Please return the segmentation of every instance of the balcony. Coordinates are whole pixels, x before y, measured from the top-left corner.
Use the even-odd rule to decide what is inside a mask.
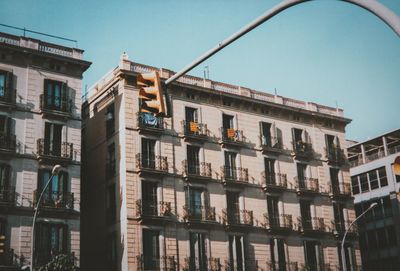
[[[346,162],[346,157],[343,149],[342,149],[338,147],[332,146],[328,148],[325,148],[325,150],[327,161],[329,165],[341,166],[345,164]]]
[[[245,138],[243,134],[243,131],[230,128],[226,128],[222,127],[220,128],[221,134],[221,139],[218,143],[223,147],[232,147],[236,148],[245,147],[246,145]]]
[[[140,153],[136,153],[136,167],[138,171],[140,176],[149,175],[157,175],[159,176],[164,175],[168,173],[168,162],[167,157],[163,156],[155,156],[154,158],[150,158],[146,156],[144,156]]]
[[[332,231],[335,237],[338,238],[342,238],[347,229],[348,229],[348,236],[351,237],[356,237],[358,233],[358,229],[356,223],[351,226],[351,229],[350,227],[350,223],[351,225],[352,221],[339,221],[337,222],[333,220],[331,221],[332,227]]]
[[[151,259],[151,263],[149,264],[152,266],[146,266],[144,262],[144,257],[141,253],[141,255],[136,256],[137,268],[134,270],[141,271],[151,270],[153,271],[157,270],[162,271],[176,271],[177,269],[177,265],[175,261],[175,257],[173,256],[163,256],[158,259]]]
[[[66,118],[72,116],[72,109],[73,105],[72,100],[68,99],[69,98],[53,97],[48,95],[42,94],[40,96],[40,113],[44,115],[60,117]]]
[[[290,263],[282,262],[271,262],[267,261],[267,271],[278,271],[282,270],[291,271],[297,271],[299,270],[297,262],[288,262]]]
[[[11,154],[15,153],[16,149],[16,135],[10,134],[6,134],[0,133],[0,153],[4,155]]]
[[[11,186],[0,186],[0,206],[13,206],[15,203],[16,195],[15,191],[15,187]]]
[[[0,249],[4,250],[0,253],[0,270],[20,270],[18,269],[17,260],[17,255],[15,254],[13,249],[4,249],[3,247]]]
[[[148,133],[154,135],[161,135],[164,131],[165,130],[164,123],[164,119],[161,117],[157,117],[150,113],[137,112],[137,126],[139,133]]]
[[[326,224],[325,226],[324,218],[317,217],[309,218],[298,217],[298,229],[302,234],[309,235],[313,235],[326,233],[327,231]]]
[[[0,87],[0,108],[2,108],[10,110],[16,106],[16,91],[7,87],[6,88]]]
[[[271,232],[276,232],[274,233],[282,232],[280,233],[288,232],[293,230],[293,226],[292,215],[284,214],[277,216],[269,216],[266,212],[264,215],[264,222],[263,226]]]
[[[208,140],[208,134],[207,125],[205,124],[189,121],[182,121],[182,126],[183,134],[185,141],[198,141],[203,142]]]
[[[74,208],[74,194],[70,192],[51,191],[51,192],[46,191],[43,196],[41,202],[40,207],[43,208],[59,209],[68,210],[73,210]],[[36,205],[38,198],[40,195],[38,190],[34,190],[34,205]]]
[[[225,260],[224,263],[224,268],[220,270],[229,271],[248,270],[252,270],[250,271],[257,270],[264,270],[258,267],[258,261],[254,259],[250,260],[249,259],[245,259],[244,261],[245,269],[243,269],[235,264],[234,264],[228,260]]]
[[[329,195],[331,198],[332,199],[338,200],[342,199],[343,200],[350,199],[352,198],[351,191],[351,187],[350,183],[346,183],[340,182],[339,184],[333,185],[331,184],[329,187]]]
[[[249,179],[248,170],[247,168],[239,168],[227,166],[222,166],[221,169],[221,175],[224,185],[247,184],[249,183]]]
[[[171,204],[170,202],[160,201],[159,202],[153,201],[144,201],[140,199],[136,201],[136,216],[137,218],[145,223],[152,223],[157,224],[163,221],[170,219],[170,218],[172,214]]]
[[[59,142],[53,141],[46,139],[42,138],[37,140],[37,156],[40,161],[47,161],[53,163],[55,162],[66,163],[71,161],[73,157],[73,143],[63,142],[60,144]]]
[[[315,195],[319,193],[319,181],[317,180],[319,179],[306,177],[302,178],[295,177],[296,185],[296,190],[298,194],[298,195],[305,196],[311,196]]]
[[[227,229],[236,230],[249,230],[253,224],[253,211],[243,209],[238,212],[228,212],[227,209],[222,209],[222,220],[223,224]]]
[[[281,192],[286,189],[287,189],[287,175],[278,173],[273,174],[269,174],[269,173],[265,171],[261,173],[262,185],[264,192]]]
[[[185,222],[186,223],[190,226],[191,225],[200,226],[204,224],[212,223],[216,223],[216,220],[215,207],[201,206],[192,206],[184,205],[183,208],[183,213],[182,217]],[[210,225],[205,225],[206,228]]]
[[[200,164],[196,164],[191,162],[187,160],[183,160],[185,161],[182,161],[182,166],[183,176],[186,181],[198,181],[202,182],[208,180],[212,178],[212,174],[211,163],[201,162]]]
[[[212,271],[221,271],[221,268],[220,259],[211,257],[212,258],[208,259],[205,257],[201,259],[200,259],[196,257],[185,257],[184,262],[183,271],[199,271],[203,270]]]
[[[312,159],[313,157],[313,152],[312,145],[311,143],[307,143],[303,141],[296,141],[298,142],[293,142],[293,150],[292,154],[296,160],[303,160],[308,161]]]
[[[261,149],[263,154],[267,154],[278,155],[284,153],[283,145],[279,141],[277,137],[272,137],[260,136],[260,138],[261,144],[260,142]]]

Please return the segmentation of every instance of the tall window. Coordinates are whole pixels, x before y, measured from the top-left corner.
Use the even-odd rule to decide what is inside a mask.
[[[189,208],[191,217],[195,219],[201,219],[202,217],[202,196],[203,190],[199,188],[197,188],[187,187],[186,192],[187,199],[186,200],[187,204]]]
[[[380,180],[380,186],[383,187],[388,185],[387,177],[386,172],[386,171],[385,167],[382,167],[378,169],[379,178]]]
[[[266,180],[267,184],[270,184],[274,185],[276,184],[275,167],[276,159],[264,158],[265,172]]]
[[[225,151],[224,155],[225,157],[225,178],[237,179],[236,166],[236,154],[235,152],[231,152]]]
[[[371,190],[373,190],[379,188],[379,182],[377,172],[376,170],[373,170],[367,173],[369,178],[369,182]]]
[[[203,271],[207,271],[207,264],[206,245],[205,234],[203,233],[198,233],[190,232],[190,270]]]
[[[45,104],[46,108],[52,109],[55,110],[67,110],[67,102],[66,104],[67,98],[67,87],[65,83],[57,81],[51,80],[47,80],[47,78],[44,82],[44,86]]]
[[[228,129],[232,129],[234,128],[234,124],[233,123],[234,117],[230,115],[223,114],[223,128]]]
[[[8,165],[4,164],[0,164],[0,191],[3,191],[8,189],[10,184],[10,179],[11,167]],[[0,195],[0,200],[1,198],[1,193]]]
[[[49,185],[47,189],[43,195],[42,202],[43,205],[51,207],[66,207],[68,203],[68,196],[67,192],[69,191],[68,182],[68,176],[67,172],[62,171],[57,175],[53,176],[52,180]],[[38,184],[36,197],[38,197],[44,188],[51,176],[51,170],[41,169],[43,170],[39,170],[39,175]]]
[[[62,133],[62,131],[63,125],[52,123],[45,122],[45,133],[44,146],[44,150],[46,155],[59,156],[61,156]]]
[[[311,202],[306,200],[300,200],[300,207],[302,223],[303,228],[310,229],[312,228],[311,208]]]
[[[240,222],[240,217],[239,198],[239,193],[235,192],[227,191],[226,195],[227,199],[227,211],[228,219],[229,223],[234,224],[239,224]]]
[[[333,192],[335,193],[339,193],[340,192],[339,179],[339,169],[335,168],[329,168],[331,183]]]
[[[352,193],[355,195],[360,193],[360,186],[358,180],[358,176],[352,176],[351,179],[352,189]]]
[[[115,144],[113,143],[107,146],[107,177],[111,177],[115,176],[116,172],[116,159],[115,148]]]
[[[233,140],[237,137],[236,132],[234,128],[234,122],[233,124],[234,117],[229,115],[223,114],[223,121],[222,136],[224,140]]]
[[[188,173],[191,174],[195,174],[199,175],[200,173],[200,167],[199,154],[200,148],[196,146],[188,145],[187,148],[187,153],[188,169]]]
[[[143,229],[143,259],[144,269],[147,270],[155,270],[160,268],[160,256],[159,231],[155,230]]]
[[[185,107],[185,118],[186,122],[193,122],[197,123],[198,121],[198,110],[194,108],[189,107]]]
[[[274,269],[272,270],[281,271],[285,271],[287,270],[286,265],[285,246],[284,241],[283,239],[276,238],[272,238],[270,241],[271,263],[272,262]]]
[[[306,177],[307,165],[302,163],[297,163],[297,176],[299,184],[299,188],[306,188]]]
[[[3,136],[9,136],[11,133],[11,118],[3,115],[0,115],[0,137]]]
[[[230,235],[229,238],[229,258],[230,270],[243,271],[245,270],[245,263],[244,240],[243,236],[235,235]]]
[[[344,210],[344,208],[343,204],[339,203],[333,203],[334,219],[335,223],[335,227],[338,232],[343,232],[345,229]]]
[[[157,183],[153,182],[143,182],[142,185],[142,213],[145,215],[151,215],[155,216],[158,214],[158,210],[157,189]]]
[[[320,271],[324,270],[323,267],[323,253],[321,245],[317,242],[313,241],[304,241],[304,245],[305,259],[306,266],[308,266],[310,270]]]
[[[6,100],[10,98],[10,93],[12,86],[12,80],[13,74],[10,72],[8,72],[0,70],[0,100]]]
[[[261,133],[262,145],[265,145],[271,147],[273,146],[272,142],[271,127],[271,123],[261,122],[260,125]]]
[[[151,139],[143,138],[142,139],[142,167],[149,168],[155,168],[155,147],[156,141]]]
[[[68,243],[67,245],[68,237],[68,229],[67,225],[63,224],[55,224],[51,223],[39,222],[37,226],[38,226],[35,232],[36,233],[35,242],[35,254],[36,264],[42,264],[46,263],[54,256],[61,253],[66,253],[68,248]]]
[[[199,133],[201,128],[201,124],[197,123],[199,122],[198,117],[198,110],[194,108],[189,107],[185,107],[185,122],[184,126],[185,130],[185,133],[193,134],[197,134]]]
[[[278,207],[279,199],[278,197],[268,196],[267,197],[267,203],[268,215],[270,226],[278,227],[280,225],[279,220],[279,211]]]
[[[106,118],[106,134],[107,138],[111,136],[115,131],[115,113],[114,104],[112,104],[107,107]]]

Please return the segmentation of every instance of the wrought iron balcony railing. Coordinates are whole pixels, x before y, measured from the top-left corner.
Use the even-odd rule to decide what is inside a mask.
[[[46,156],[56,158],[60,158],[65,159],[72,160],[73,156],[73,143],[64,142],[60,142],[43,138],[41,138],[37,140],[37,154],[40,156]]]
[[[72,108],[73,104],[71,99],[69,99],[66,97],[53,97],[49,95],[41,94],[40,97],[40,109],[43,111],[56,111],[64,113],[69,114],[72,112]]]
[[[0,132],[0,152],[1,150],[9,152],[15,152],[16,148],[16,135],[12,134],[5,134]]]
[[[168,161],[166,156],[159,156],[149,157],[140,153],[136,153],[136,168],[141,169],[155,170],[156,171],[168,172]]]
[[[264,215],[264,226],[268,229],[287,229],[292,230],[293,228],[293,224],[292,215],[287,214],[283,214],[276,216],[269,216],[266,212]]]
[[[331,194],[333,196],[351,196],[351,187],[350,183],[345,183],[341,182],[337,184],[331,184],[329,187],[329,194]]]
[[[207,131],[207,126],[206,124],[190,121],[183,121],[181,122],[182,124],[183,132],[185,136],[196,137],[206,137],[208,136]]]
[[[239,130],[236,130],[232,128],[228,128],[222,127],[220,128],[222,140],[224,142],[232,142],[241,143],[245,143],[245,138],[243,134],[243,131]]]
[[[222,209],[222,216],[223,224],[226,225],[241,225],[239,224],[252,226],[253,224],[253,211],[243,209],[238,212],[235,212],[227,211],[227,209]]]
[[[14,105],[16,102],[16,92],[15,90],[8,87],[1,87],[0,85],[0,104],[4,103],[5,104],[10,104]]]
[[[283,151],[283,146],[278,137],[273,137],[263,136],[264,135],[260,136],[260,145],[264,152],[279,152]]]
[[[285,174],[277,173],[271,174],[265,171],[264,170],[261,174],[262,182],[262,186],[266,188],[271,187],[287,188],[287,175]]]
[[[2,204],[11,205],[15,204],[16,195],[15,188],[16,187],[10,186],[0,186],[0,205]]]
[[[153,201],[144,201],[140,199],[136,201],[136,215],[137,217],[146,216],[153,216],[166,217],[171,215],[171,204],[170,202],[160,201],[159,202]]]
[[[141,255],[137,255],[136,258],[137,268],[134,270],[141,271],[150,270],[169,271],[173,271],[177,270],[177,265],[174,256],[162,256],[158,258],[153,258],[149,261],[145,263],[145,257],[142,253]]]
[[[313,231],[324,232],[326,231],[326,227],[325,223],[324,218],[318,217],[314,217],[310,219],[311,218],[298,217],[298,221],[299,229],[302,231]]]
[[[195,176],[211,178],[212,174],[211,163],[202,162],[198,164],[192,162],[187,160],[183,160],[185,161],[182,161],[182,165],[184,176],[191,176],[189,175]]]
[[[356,223],[354,224],[350,227],[352,221],[344,220],[346,221],[337,221],[333,220],[331,221],[333,232],[334,230],[334,234],[340,235],[344,234],[347,229],[348,231],[348,233],[351,234],[356,234],[358,233],[358,229]]]
[[[163,117],[157,117],[152,114],[148,113],[138,112],[137,115],[137,126],[140,128],[147,129],[163,130],[165,129],[164,125],[164,121]]]
[[[327,148],[325,148],[325,152],[328,163],[337,165],[341,165],[345,164],[346,160],[346,157],[343,149],[340,148],[335,146],[331,146]]]
[[[306,177],[301,178],[295,177],[296,185],[297,190],[301,192],[311,191],[312,192],[319,192],[319,183],[318,179],[314,178]]]
[[[183,207],[183,219],[186,221],[195,220],[210,221],[214,221],[216,220],[215,207],[211,207],[198,205],[191,206],[185,205]]]
[[[54,191],[46,191],[44,194],[40,204],[41,204],[41,207],[50,208],[69,209],[73,210],[74,208],[74,194],[70,192]],[[40,197],[40,192],[36,189],[34,192],[34,204],[36,205],[39,195]]]
[[[297,142],[292,142],[294,155],[298,158],[311,159],[313,156],[313,152],[312,145],[313,144],[302,141],[295,141]]]
[[[288,262],[290,263],[284,262],[271,262],[267,261],[267,271],[279,271],[283,270],[290,271],[298,271],[298,263],[296,262]]]
[[[222,166],[221,169],[221,171],[222,179],[229,182],[243,182],[248,183],[249,181],[248,169],[247,168],[235,167],[226,166]]]
[[[199,257],[186,257],[184,260],[184,265],[183,270],[186,271],[198,271],[209,270],[208,267],[208,261],[207,257],[197,258]]]

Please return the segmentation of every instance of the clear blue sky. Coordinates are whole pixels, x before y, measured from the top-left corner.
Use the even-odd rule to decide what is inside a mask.
[[[337,103],[353,121],[347,128],[347,138],[360,141],[400,127],[400,38],[379,19],[361,8],[335,0],[320,0],[299,5],[280,14],[225,49],[190,73],[202,77],[204,66],[209,65],[210,79],[248,87],[273,93],[276,88],[279,95],[315,102],[335,107]],[[217,0],[189,1],[155,0],[151,1],[49,0],[1,0],[0,23],[21,27],[78,40],[78,47],[85,50],[85,59],[94,62],[84,77],[84,85],[90,86],[106,72],[117,65],[120,56],[125,50],[133,61],[177,71],[197,57],[248,23],[279,2],[278,0],[240,1]],[[380,0],[400,16],[400,0]],[[0,27],[0,31],[22,34],[21,32]],[[46,39],[51,42],[55,42],[71,46],[75,44]],[[41,39],[45,38],[31,35]]]

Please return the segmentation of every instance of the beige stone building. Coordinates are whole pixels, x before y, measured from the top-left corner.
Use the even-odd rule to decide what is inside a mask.
[[[241,87],[185,75],[167,89],[172,111],[172,118],[155,118],[150,114],[139,113],[139,100],[136,79],[138,73],[159,71],[163,80],[172,76],[173,72],[132,62],[124,55],[117,67],[103,77],[90,89],[83,106],[83,129],[82,236],[82,269],[87,270],[282,270],[340,270],[340,239],[355,216],[351,194],[349,170],[345,157],[345,127],[351,121],[344,117],[342,110],[265,93]],[[360,270],[360,255],[356,238],[356,231],[352,228],[346,242],[346,259],[348,270]]]
[[[22,265],[29,265],[31,254],[31,229],[33,213],[33,206],[38,198],[39,193],[49,178],[54,165],[59,164],[63,166],[63,170],[52,179],[49,190],[45,192],[36,225],[36,236],[34,260],[36,267],[44,264],[56,253],[74,253],[78,266],[80,255],[80,198],[81,86],[82,74],[91,64],[82,59],[83,50],[58,45],[31,38],[0,33],[0,235],[4,244],[0,251],[0,270],[13,270]]]

